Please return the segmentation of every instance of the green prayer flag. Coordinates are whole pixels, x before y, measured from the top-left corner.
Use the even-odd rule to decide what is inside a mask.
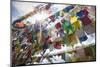
[[[74,33],[74,28],[71,24],[71,23],[65,20],[63,23],[62,28],[63,26],[63,28],[67,33],[69,35]]]

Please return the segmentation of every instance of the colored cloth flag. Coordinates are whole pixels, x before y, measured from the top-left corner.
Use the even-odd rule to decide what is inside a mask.
[[[70,10],[74,8],[73,4],[72,6],[70,6],[66,7],[63,11],[65,12],[69,12]]]

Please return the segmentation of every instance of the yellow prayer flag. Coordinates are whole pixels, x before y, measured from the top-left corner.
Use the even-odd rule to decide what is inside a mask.
[[[77,20],[77,21],[73,23],[75,30],[82,28],[82,25],[80,20]]]
[[[71,16],[70,19],[71,24],[72,24],[77,21],[77,17],[75,16]]]

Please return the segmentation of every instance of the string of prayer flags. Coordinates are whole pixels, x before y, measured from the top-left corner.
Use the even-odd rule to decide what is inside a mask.
[[[35,10],[33,11],[28,13],[28,11],[22,9],[22,11],[21,12],[23,12],[27,13],[23,16],[19,18],[12,23],[12,39],[11,37],[13,43],[12,44],[12,53],[16,55],[14,56],[13,54],[13,60],[12,62],[16,65],[21,65],[40,64],[54,63],[71,62],[75,62],[82,61],[95,60],[95,26],[96,22],[95,15],[95,8],[92,6],[87,6],[81,5],[83,6],[77,5],[66,5],[68,4],[63,5],[51,3],[36,3],[38,4],[32,3],[35,5],[27,4],[26,6],[26,3],[28,2],[25,2],[26,7],[27,5],[31,5],[34,9],[31,10]],[[30,9],[32,8],[24,8],[26,9]],[[94,45],[94,48],[90,47]],[[25,14],[23,13],[18,13],[21,14]],[[17,6],[15,3],[14,5]],[[18,9],[19,11],[20,12],[20,11],[20,9]],[[20,5],[19,3],[18,5]],[[20,7],[23,7],[24,5],[23,6]],[[17,8],[19,7],[15,7]],[[15,15],[17,15],[16,13]],[[90,48],[87,48],[88,47]]]

